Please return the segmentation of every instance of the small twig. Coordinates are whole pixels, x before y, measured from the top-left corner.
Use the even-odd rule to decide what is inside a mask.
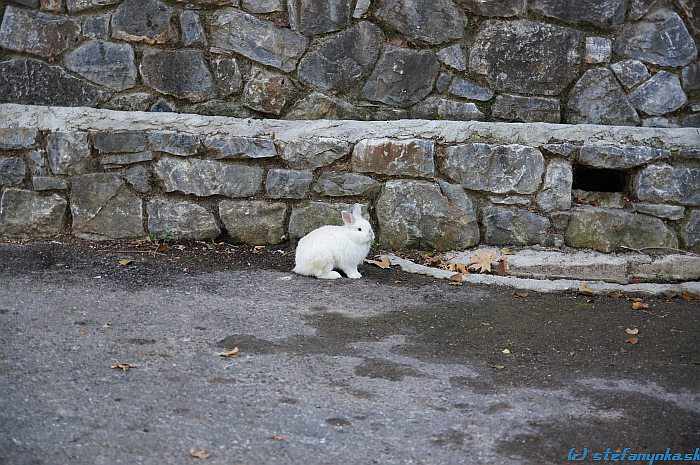
[[[693,252],[671,247],[665,247],[661,246],[655,247],[648,247],[636,248],[625,246],[620,246],[621,249],[624,249],[634,251],[638,253],[645,253],[644,250],[670,250],[679,252],[684,253],[690,255],[698,255]]]
[[[100,250],[100,252],[111,253],[146,253],[154,255],[168,255],[166,254],[154,251],[132,250]]]

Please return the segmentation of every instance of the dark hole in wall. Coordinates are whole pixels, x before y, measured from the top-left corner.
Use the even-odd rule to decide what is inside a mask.
[[[588,167],[580,165],[573,165],[573,189],[598,192],[624,192],[628,186],[629,178],[629,174],[627,171],[608,169],[601,169]]]

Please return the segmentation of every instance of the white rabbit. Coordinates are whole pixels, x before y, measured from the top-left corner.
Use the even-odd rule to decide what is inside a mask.
[[[300,239],[296,250],[295,261],[295,266],[292,271],[300,275],[311,276],[321,279],[337,279],[342,276],[333,269],[338,269],[344,272],[348,278],[356,279],[363,277],[356,269],[367,255],[375,236],[370,223],[361,216],[361,204],[355,204],[352,213],[342,211],[343,226],[323,226],[312,231]]]

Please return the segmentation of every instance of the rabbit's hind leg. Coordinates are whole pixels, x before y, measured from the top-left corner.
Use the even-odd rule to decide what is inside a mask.
[[[333,270],[333,264],[329,262],[324,264],[323,266],[318,268],[315,276],[319,279],[338,279],[342,276],[337,272]]]

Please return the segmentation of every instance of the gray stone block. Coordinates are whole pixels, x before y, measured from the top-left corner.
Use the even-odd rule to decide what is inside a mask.
[[[120,171],[121,175],[132,188],[141,193],[150,193],[152,186],[152,174],[149,168],[139,163],[138,165],[128,166]]]
[[[491,89],[485,88],[467,79],[460,77],[456,77],[452,81],[448,89],[449,93],[455,96],[473,100],[484,101],[491,100],[495,94]]]
[[[660,71],[642,84],[630,94],[630,102],[638,109],[649,115],[663,115],[674,111],[680,108],[687,103],[687,97],[683,91],[679,79],[674,75],[665,71]]]
[[[677,67],[687,65],[697,57],[697,48],[692,37],[678,14],[666,8],[662,8],[648,14],[642,21],[625,24],[620,32],[614,40],[614,52],[618,55],[662,66]]]
[[[248,158],[252,159],[276,157],[277,150],[272,140],[268,139],[238,136],[207,136],[203,142],[203,146],[210,151],[210,157],[217,159],[227,159]]]
[[[287,100],[291,98],[292,88],[291,82],[286,75],[259,68],[252,70],[250,79],[245,84],[241,101],[246,106],[254,110],[275,115],[279,115],[286,104]]]
[[[645,166],[634,178],[633,185],[638,200],[662,203],[667,202],[679,203],[683,205],[696,206],[700,205],[700,168],[676,167],[666,164]]]
[[[207,45],[207,39],[199,16],[195,11],[189,10],[184,10],[179,14],[180,25],[182,33],[182,41],[185,46],[200,45]]]
[[[343,29],[349,25],[352,12],[352,0],[287,0],[287,7],[289,14],[289,23],[291,28],[300,32],[305,35],[314,35],[327,33]]]
[[[645,203],[631,203],[629,205],[631,210],[634,212],[650,215],[660,218],[668,219],[674,221],[682,219],[685,213],[685,208],[681,206]]]
[[[571,208],[572,198],[571,191],[573,180],[571,165],[568,163],[560,161],[552,161],[547,168],[544,184],[541,191],[537,194],[536,201],[539,208],[545,212],[549,212],[555,210],[567,210]]]
[[[492,145],[480,143],[470,143],[447,147],[441,166],[441,171],[451,179],[459,183],[465,188],[471,190],[482,190],[497,193],[507,193],[530,194],[535,192],[539,188],[544,170],[544,156],[535,148],[516,144],[508,145]]]
[[[68,133],[51,133],[47,138],[47,151],[50,169],[53,174],[60,174],[73,175],[89,173],[98,171],[98,167],[97,160],[92,157],[87,133],[70,132]]]
[[[289,72],[294,70],[299,59],[306,49],[307,39],[302,35],[287,28],[281,27],[270,21],[262,20],[234,8],[224,8],[214,14],[209,23],[211,36],[210,41],[211,45],[219,49],[228,50],[238,53],[254,61]]]
[[[429,119],[438,119],[468,121],[484,119],[484,115],[479,109],[477,105],[471,102],[464,102],[456,100],[433,96],[429,96],[424,100],[411,107],[410,114],[412,118]]]
[[[678,241],[675,235],[660,219],[616,209],[611,209],[588,207],[578,207],[572,211],[572,217],[566,232],[566,244],[572,247],[581,248],[589,248],[608,253],[620,251],[627,247],[637,249],[652,247],[678,247]]]
[[[612,52],[612,44],[611,40],[605,37],[586,37],[585,48],[585,62],[589,64],[601,64],[608,63],[610,60]]]
[[[94,148],[101,153],[126,153],[143,151],[146,149],[147,135],[144,131],[100,131],[92,134],[93,144]]]
[[[687,247],[692,249],[696,251],[700,250],[700,210],[693,210],[690,215],[690,218],[685,228],[685,243]]]
[[[267,174],[266,182],[265,182],[267,194],[270,198],[276,199],[285,198],[302,199],[308,194],[310,186],[313,180],[313,173],[309,171],[292,170],[282,169],[270,169]]]
[[[349,103],[335,97],[325,95],[314,91],[307,96],[297,101],[284,116],[285,119],[296,120],[305,120],[328,119],[344,120],[367,119],[367,112],[359,109]]]
[[[177,39],[177,31],[173,23],[173,10],[163,3],[157,0],[124,0],[113,14],[111,22],[112,30],[112,37],[116,39],[135,42],[142,42],[150,45],[167,43]]]
[[[109,27],[111,15],[107,14],[102,15],[96,15],[83,17],[81,34],[85,37],[91,39],[96,39],[107,40],[109,37]]]
[[[463,50],[460,44],[453,44],[438,51],[436,55],[439,60],[447,66],[458,71],[465,71],[467,68],[466,58]]]
[[[38,177],[33,177],[32,182],[33,189],[36,191],[57,190],[65,190],[69,187],[65,179],[53,177],[43,176],[36,176]]]
[[[434,160],[435,142],[421,139],[395,139],[384,138],[380,139],[364,139],[358,142],[353,149],[352,158],[353,171],[366,172],[396,176],[433,177],[435,173]]]
[[[161,237],[170,237],[174,239],[202,240],[215,239],[221,232],[213,215],[202,206],[189,202],[158,199],[153,199],[147,203],[148,221],[148,233]]]
[[[64,233],[67,214],[67,202],[65,198],[57,194],[45,195],[26,190],[10,188],[4,190],[0,199],[0,237],[8,239],[36,239],[53,237]]]
[[[376,19],[395,29],[408,38],[420,40],[432,45],[438,44],[462,38],[466,21],[465,13],[454,4],[452,0],[435,0],[431,1],[415,0],[377,0],[378,8],[375,13]]]
[[[45,155],[45,151],[41,150],[30,150],[27,156],[27,160],[29,168],[29,171],[32,176],[48,176],[48,166]]]
[[[510,121],[523,122],[540,122],[559,123],[561,119],[560,112],[560,103],[558,99],[541,97],[529,97],[507,94],[502,94],[497,96],[491,109],[493,117]]]
[[[547,242],[550,223],[549,219],[517,207],[508,207],[492,206],[483,209],[483,222],[485,242],[490,245],[526,245],[543,244]]]
[[[286,142],[282,151],[281,158],[285,160],[291,168],[312,170],[331,164],[337,160],[344,157],[350,153],[351,147],[349,143],[341,140],[330,138],[313,138]]]
[[[259,191],[262,184],[263,171],[261,167],[229,164],[216,161],[184,158],[163,157],[155,163],[154,170],[156,175],[163,183],[165,192],[181,192],[185,194],[191,194],[202,197],[204,196],[221,195],[229,197],[248,197],[254,195]]]
[[[650,77],[648,69],[640,60],[624,60],[611,64],[610,67],[624,87],[629,90],[638,84],[644,81]]]
[[[200,140],[198,136],[180,132],[166,131],[153,132],[148,134],[148,139],[147,148],[153,151],[168,153],[173,155],[182,156],[187,156],[194,155],[198,150],[200,146]]]
[[[575,1],[565,0],[535,0],[530,5],[531,9],[546,16],[568,22],[579,24],[589,24],[601,28],[610,28],[623,22],[625,18],[625,12],[627,4],[627,0],[579,0]]]
[[[469,56],[469,70],[485,77],[491,87],[498,90],[532,94],[557,95],[577,77],[582,63],[582,57],[579,51],[581,47],[582,37],[581,33],[574,29],[524,20],[506,21],[488,20],[476,35]]]
[[[274,203],[263,201],[231,201],[225,200],[219,203],[219,215],[227,231],[233,242],[254,245],[269,245],[281,243],[285,238],[285,220],[287,209],[285,203]]]
[[[406,107],[418,102],[431,92],[439,67],[437,59],[433,52],[425,50],[419,51],[386,45],[374,70],[362,91],[363,94],[367,99],[401,107]]]
[[[147,49],[144,53],[140,67],[140,71],[145,83],[159,92],[194,102],[200,102],[214,95],[214,82],[203,53],[199,50],[165,50]],[[177,75],[177,79],[172,78]]]
[[[606,68],[595,68],[589,70],[576,82],[569,95],[567,118],[567,122],[578,124],[585,123],[619,125],[635,125],[639,123],[640,119],[624,92],[615,79],[612,72]]]
[[[284,11],[285,6],[285,0],[241,0],[241,7],[246,11],[250,13],[271,13],[273,12]]]
[[[67,68],[91,81],[117,91],[121,91],[135,86],[136,80],[136,67],[134,63],[134,52],[130,45],[111,43],[99,40],[92,40],[85,43],[67,55],[64,61]]]
[[[20,52],[24,52],[46,58],[60,55],[74,45],[80,33],[80,24],[74,20],[63,16],[33,11],[15,7],[10,5],[6,7],[0,28],[0,47]]]
[[[466,211],[462,208],[464,204],[457,205],[451,202],[443,195],[439,186],[431,182],[408,180],[392,180],[385,183],[382,193],[377,202],[377,218],[379,222],[379,236],[378,240],[382,247],[397,248],[407,248],[434,249],[442,251],[466,248],[476,245],[479,241],[479,230],[477,218],[473,211]]]
[[[214,77],[216,81],[217,91],[220,96],[224,97],[240,93],[242,88],[243,82],[242,73],[238,61],[235,57],[218,57],[210,61],[213,67]]]
[[[77,237],[94,240],[104,240],[141,237],[145,235],[143,227],[143,211],[142,200],[128,190],[124,182],[118,175],[110,173],[97,173],[73,177],[71,195],[72,233]]]
[[[470,12],[480,16],[493,17],[510,17],[517,16],[525,12],[526,8],[526,4],[525,0],[464,0],[459,4],[463,5]]]
[[[379,191],[381,184],[377,181],[367,176],[354,173],[347,173],[325,172],[320,175],[314,189],[315,191],[325,196],[359,196],[372,195]]]
[[[104,6],[118,4],[122,0],[66,0],[67,10],[71,13],[75,13],[93,8],[96,8]]]
[[[10,158],[0,158],[0,186],[7,186],[18,185],[24,182],[26,174],[25,164],[22,158],[16,157]]]
[[[36,139],[39,133],[37,129],[33,128],[0,128],[0,150],[13,150],[33,148],[36,144]]]
[[[681,73],[682,83],[683,89],[687,91],[693,91],[700,90],[700,62],[697,61],[683,68]]]
[[[665,149],[658,149],[647,146],[619,145],[608,144],[590,145],[587,144],[582,147],[577,158],[579,163],[596,168],[602,168],[622,170],[640,166],[652,161],[670,158],[670,151]]]
[[[150,151],[141,152],[122,154],[118,154],[103,156],[100,162],[101,162],[102,167],[107,168],[121,167],[122,166],[144,162],[151,161],[154,159],[154,154]]]
[[[134,92],[121,95],[114,98],[102,105],[102,108],[114,110],[127,111],[148,111],[153,103],[154,98],[152,94],[147,92]]]

